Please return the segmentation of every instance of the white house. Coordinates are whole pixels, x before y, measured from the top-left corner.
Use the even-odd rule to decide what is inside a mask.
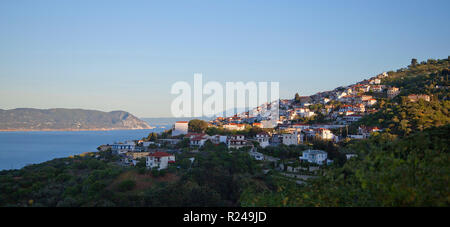
[[[376,99],[372,99],[374,98],[367,100],[363,102],[364,104],[364,105],[368,106],[372,106],[377,103]]]
[[[228,140],[245,140],[245,136],[243,135],[230,135],[232,136],[228,136]]]
[[[174,124],[172,132],[172,136],[184,135],[188,133],[188,121],[178,121]]]
[[[117,154],[124,154],[128,152],[132,152],[135,151],[136,145],[134,141],[127,141],[124,143],[115,143],[111,145],[111,151]]]
[[[227,142],[227,146],[230,150],[232,148],[237,149],[248,146],[248,142],[249,141],[245,140],[245,136],[241,135],[231,135],[233,136],[228,136]]]
[[[329,98],[323,98],[321,101],[322,104],[326,104],[331,101]]]
[[[302,143],[301,134],[296,131],[292,134],[281,134],[281,142],[286,145],[297,145],[301,143]]]
[[[383,85],[373,85],[375,86],[371,86],[371,90],[374,92],[382,92],[384,88]]]
[[[230,130],[243,130],[245,129],[245,125],[244,124],[231,123],[221,126],[225,129]]]
[[[295,110],[294,110],[296,115],[300,117],[311,117],[317,115],[312,111],[311,111],[307,108],[295,108]]]
[[[345,92],[341,92],[343,93],[337,93],[336,97],[337,95],[337,99],[339,99],[344,98],[342,97],[349,95]]]
[[[215,136],[211,136],[210,139],[212,143],[216,144],[225,143],[225,144],[227,143],[227,139],[228,137],[224,135],[213,135]]]
[[[381,82],[381,80],[377,78],[371,80],[370,79],[369,84],[374,84],[379,85]]]
[[[200,135],[198,136],[194,136],[190,138],[190,146],[202,147],[209,138],[207,135]]]
[[[174,163],[175,161],[175,156],[171,154],[164,152],[156,152],[148,155],[146,161],[146,166],[149,168],[156,168],[159,170],[165,169],[167,168],[169,163]]]
[[[255,138],[259,143],[262,148],[264,148],[268,146],[269,146],[269,139],[270,137],[268,133],[263,132],[261,133],[256,134]]]
[[[400,93],[400,89],[396,87],[390,87],[389,89],[388,87],[387,94],[388,98],[393,98],[399,94]]]
[[[329,129],[322,128],[318,128],[320,129],[317,129],[317,133],[316,135],[319,139],[326,140],[332,140],[336,137],[335,136]]]
[[[325,151],[319,150],[305,150],[307,151],[303,151],[303,153],[301,157],[300,158],[301,161],[307,161],[311,163],[316,163],[314,164],[322,165],[327,158],[327,154]]]

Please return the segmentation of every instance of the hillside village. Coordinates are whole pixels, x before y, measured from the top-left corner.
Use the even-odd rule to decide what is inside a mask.
[[[306,175],[291,175],[291,173],[306,173],[300,169],[306,170],[307,176],[315,175],[321,167],[331,165],[339,158],[337,154],[329,154],[330,150],[322,149],[317,149],[317,144],[338,147],[342,141],[360,140],[369,138],[373,133],[383,132],[385,128],[381,125],[366,126],[358,123],[363,117],[378,112],[380,108],[379,103],[395,99],[403,90],[389,84],[390,74],[385,72],[352,85],[337,88],[331,91],[320,92],[311,96],[299,96],[297,93],[293,99],[279,99],[279,116],[276,127],[267,127],[267,122],[273,119],[266,114],[273,104],[267,103],[254,109],[228,117],[219,117],[208,122],[197,120],[176,122],[171,129],[159,135],[154,134],[140,140],[101,146],[101,150],[110,150],[121,157],[121,164],[135,166],[139,162],[144,162],[147,168],[162,170],[172,165],[176,166],[176,155],[185,152],[194,154],[200,150],[204,150],[206,145],[211,144],[217,146],[221,145],[228,151],[245,151],[256,160],[266,163],[273,163],[264,165],[266,171],[277,170],[295,179]],[[281,146],[292,147],[296,152],[297,157],[282,157],[272,152]],[[407,94],[406,102],[412,102],[424,101],[429,103],[432,97],[427,94]],[[346,160],[357,157],[355,153],[348,152],[340,155]],[[190,124],[198,124],[192,128]]]
[[[196,206],[216,207],[333,206],[448,206],[450,202],[448,179],[450,172],[449,156],[450,110],[449,92],[450,58],[438,60],[432,59],[419,63],[414,59],[408,67],[380,74],[358,83],[309,96],[296,95],[291,99],[279,100],[279,118],[273,119],[264,112],[274,104],[267,104],[255,109],[226,118],[218,118],[208,121],[196,119],[176,122],[171,129],[160,133],[150,133],[147,137],[98,146],[98,152],[90,152],[28,166],[18,170],[0,171],[0,195],[0,206],[144,206],[148,207],[169,206],[191,207]],[[276,127],[268,127],[268,121],[277,121]]]

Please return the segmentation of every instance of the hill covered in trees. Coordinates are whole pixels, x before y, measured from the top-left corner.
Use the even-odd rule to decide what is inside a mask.
[[[181,155],[177,157],[177,163],[181,167],[171,166],[166,170],[148,170],[140,164],[137,168],[119,166],[113,163],[119,158],[108,152],[91,153],[73,157],[58,159],[39,164],[28,166],[18,170],[0,171],[0,206],[61,206],[65,207],[96,206],[198,206],[239,206],[240,193],[249,185],[264,184],[265,177],[253,159],[246,153],[230,153],[223,147],[214,146],[195,155],[192,163],[189,156]]]
[[[393,86],[400,88],[400,92],[399,97],[406,96],[410,94],[425,94],[434,96],[435,99],[448,100],[448,91],[449,83],[448,78],[450,74],[450,57],[447,59],[442,59],[438,60],[430,59],[417,64],[417,59],[413,59],[410,65],[406,68],[388,72],[388,76],[382,80],[382,84]]]
[[[406,68],[388,72],[388,77],[382,79],[382,84],[396,87],[400,89],[400,94],[392,99],[382,99],[376,105],[377,112],[366,116],[351,127],[354,132],[360,125],[371,126],[377,126],[381,128],[385,128],[387,132],[403,136],[417,131],[421,131],[427,128],[442,126],[446,125],[450,123],[450,105],[448,88],[450,84],[448,80],[450,65],[450,59],[435,60],[431,59],[425,62],[417,63],[417,60],[413,59],[411,65]],[[414,102],[408,99],[408,95],[421,94],[430,96],[430,101],[420,100]]]
[[[359,154],[357,158],[350,159],[341,167],[330,167],[324,171],[324,176],[310,181],[305,185],[298,185],[290,181],[282,180],[277,181],[277,190],[261,190],[249,188],[242,194],[241,205],[246,206],[450,206],[450,191],[448,187],[450,172],[450,151],[448,147],[449,142],[450,125],[441,127],[429,129],[422,132],[415,133],[407,137],[400,139],[388,134],[377,134],[368,139],[349,145],[344,149]]]
[[[450,206],[450,191],[448,187],[450,174],[450,152],[449,148],[450,140],[450,102],[448,98],[450,59],[434,60],[419,63],[413,58],[411,65],[406,68],[388,72],[388,76],[381,81],[383,85],[398,87],[401,91],[399,95],[392,99],[382,98],[376,105],[377,112],[367,115],[350,126],[350,133],[355,133],[359,126],[376,126],[385,130],[373,133],[370,138],[361,140],[344,140],[338,144],[338,154],[356,154],[357,156],[346,161],[326,168],[323,172],[321,177],[309,180],[307,184],[299,185],[291,181],[281,179],[277,180],[277,190],[262,190],[249,188],[241,195],[241,206]],[[423,100],[412,100],[407,97],[412,94],[422,94],[431,97],[429,101]]]
[[[0,130],[8,131],[21,130],[96,130],[129,129],[150,129],[151,127],[145,122],[139,119],[128,112],[120,111],[105,112],[92,110],[74,109],[42,109],[20,108],[21,109],[3,110],[0,109]]]

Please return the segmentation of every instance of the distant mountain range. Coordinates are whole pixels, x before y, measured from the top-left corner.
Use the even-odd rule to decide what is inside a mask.
[[[6,110],[0,109],[0,131],[71,131],[94,130],[118,130],[141,129],[151,129],[152,127],[146,122],[138,118],[127,112],[123,111],[101,112],[103,111],[76,109],[45,109],[19,108],[18,109]]]

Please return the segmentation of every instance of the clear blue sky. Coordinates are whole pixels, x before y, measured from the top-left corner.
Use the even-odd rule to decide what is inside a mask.
[[[192,84],[193,73],[203,73],[205,81],[280,81],[281,98],[292,97],[296,92],[307,95],[356,82],[382,72],[407,66],[411,59],[446,58],[450,53],[450,13],[450,1],[373,0],[337,1],[244,1],[152,1],[80,0],[30,1],[16,0],[1,0],[0,5],[0,110],[22,107],[45,108],[79,108],[105,110],[126,110],[140,117],[162,117],[170,114],[170,104],[175,96],[169,94],[171,86],[175,81],[184,80]]]

